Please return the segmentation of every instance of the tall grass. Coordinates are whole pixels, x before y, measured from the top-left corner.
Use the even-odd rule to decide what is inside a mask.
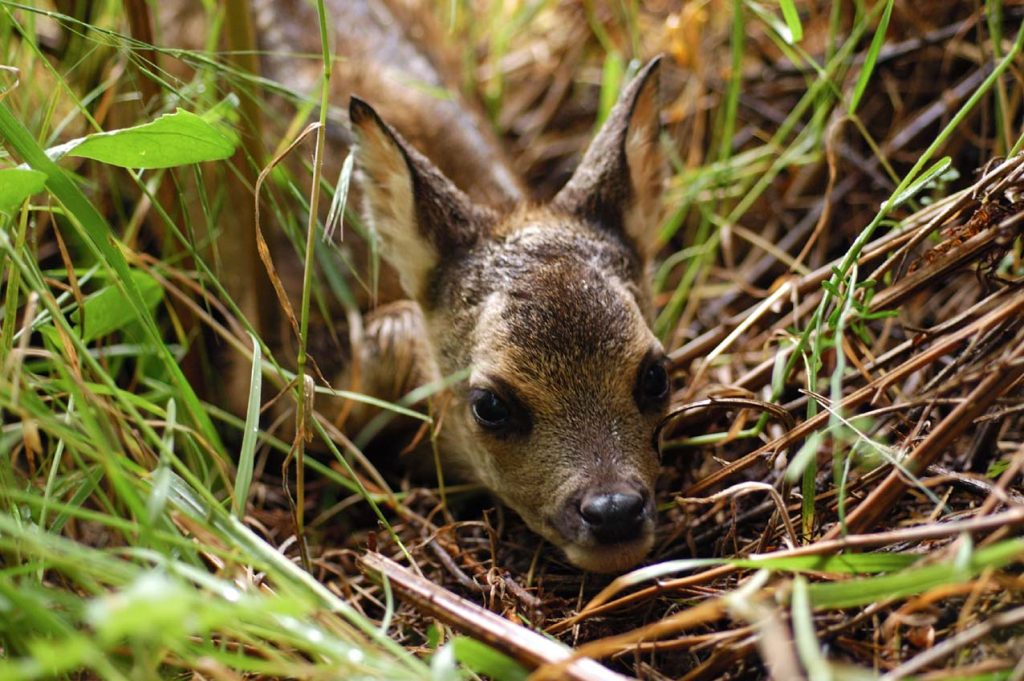
[[[244,425],[206,401],[224,359],[206,354],[202,319],[225,339],[236,337],[224,324],[238,324],[254,333],[218,276],[218,262],[234,257],[229,244],[211,253],[208,247],[226,227],[229,203],[247,198],[228,193],[221,179],[249,171],[218,162],[177,169],[126,170],[74,159],[50,160],[46,148],[75,136],[145,121],[181,105],[200,114],[220,111],[217,93],[198,86],[223,82],[245,89],[248,76],[198,52],[191,82],[179,82],[152,63],[140,61],[143,47],[126,34],[120,3],[92,3],[85,17],[62,15],[44,7],[0,4],[0,63],[10,64],[0,109],[5,168],[17,165],[44,173],[46,192],[29,189],[0,216],[0,268],[3,284],[0,486],[0,678],[43,678],[85,670],[105,678],[157,678],[196,670],[216,677],[245,672],[276,677],[424,678],[430,670],[378,626],[244,525],[256,447],[286,447],[258,427],[263,375],[281,376],[255,335],[251,347],[233,342],[253,363]],[[166,95],[146,108],[113,103],[142,82],[160,83]],[[94,79],[86,66],[97,56],[114,59],[133,85]],[[164,233],[157,261],[135,247],[142,222],[150,233]],[[152,154],[181,139],[196,147],[190,131],[171,129]],[[198,209],[176,201],[175,190],[198,191]],[[120,151],[137,151],[136,142],[120,137]]]
[[[324,66],[319,101],[296,100],[293,118],[249,95],[261,90],[287,97],[280,86],[261,80],[237,54],[253,52],[252,36],[230,36],[234,55],[219,54],[220,31],[238,26],[216,3],[207,3],[207,49],[167,51],[136,39],[118,2],[72,3],[83,15],[61,13],[48,3],[26,4],[0,0],[0,64],[7,65],[0,97],[0,287],[0,680],[67,677],[82,673],[112,679],[178,676],[414,679],[470,675],[494,662],[485,651],[463,645],[426,660],[422,650],[403,646],[390,592],[370,615],[318,580],[305,495],[306,470],[351,495],[390,533],[400,497],[383,484],[369,490],[356,470],[363,456],[349,441],[339,446],[309,413],[327,389],[312,385],[308,351],[310,314],[335,302],[351,311],[361,280],[322,255],[320,211],[349,181],[322,177],[331,66],[324,3],[318,3]],[[836,9],[821,57],[804,48],[801,3],[707,2],[728,14],[729,73],[700,163],[676,167],[662,237],[685,246],[667,254],[657,278],[664,303],[655,328],[668,345],[679,346],[705,298],[693,292],[707,284],[734,230],[783,175],[820,160],[827,152],[829,127],[840,116],[878,148],[858,114],[893,15],[893,2],[854,3],[849,30],[841,33]],[[1002,146],[1018,150],[1003,78],[1019,62],[1024,32],[1002,41],[1001,2],[988,2],[988,29],[1000,46],[995,67],[904,173],[883,162],[896,187],[836,267],[809,322],[779,342],[780,361],[769,399],[776,401],[803,367],[806,390],[841,398],[841,380],[849,371],[840,354],[830,373],[825,358],[852,326],[872,315],[854,294],[865,286],[855,265],[861,250],[899,204],[916,200],[949,168],[942,149],[982,100],[997,100]],[[237,267],[231,234],[239,234],[238,206],[251,207],[257,177],[276,155],[250,143],[263,117],[294,133],[312,111],[318,118],[310,187],[282,164],[267,175],[262,210],[287,234],[304,264],[296,357],[283,356],[260,306],[271,305],[269,286],[254,300],[233,299],[231,277],[266,274]],[[1007,542],[966,557],[947,557],[902,579],[874,576],[840,590],[794,581],[792,615],[805,668],[832,674],[814,635],[811,608],[844,607],[903,596],[1003,565],[1020,555],[1020,545]],[[93,133],[140,125],[182,107],[230,137],[233,155],[158,166],[57,154],[54,147]],[[806,90],[769,137],[736,147],[749,36],[763,32],[806,78]],[[463,52],[468,80],[480,59],[496,65],[553,3],[546,0],[507,7],[500,2],[440,3],[454,36],[472,44]],[[590,41],[601,56],[599,116],[629,71],[623,54],[643,45],[634,3],[621,3],[617,38],[592,16]],[[293,529],[303,560],[291,561],[280,551],[283,541],[249,514],[257,494],[267,494],[272,464],[294,471]],[[838,411],[791,465],[791,479],[801,481],[805,535],[816,522],[817,447],[846,424]],[[509,95],[501,68],[478,87],[492,121],[498,122]],[[280,440],[266,403],[277,393],[299,426],[293,443]],[[242,361],[244,385],[225,386],[227,361]],[[834,476],[841,485],[843,441],[836,434]],[[758,439],[767,425],[764,418],[738,436]],[[381,405],[432,424],[431,417],[398,405]],[[703,435],[705,444],[732,440],[737,432]],[[328,452],[326,459],[306,455],[310,439]],[[780,564],[770,569],[811,572],[815,566]],[[684,567],[667,564],[646,575],[665,576]],[[313,280],[314,263],[327,272],[326,282]],[[140,102],[136,94],[155,88],[160,95]],[[867,45],[867,58],[855,65],[852,56]],[[239,409],[224,409],[226,391]]]

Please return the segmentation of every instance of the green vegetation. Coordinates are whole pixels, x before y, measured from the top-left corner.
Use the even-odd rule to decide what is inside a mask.
[[[528,667],[399,599],[390,586],[361,574],[356,557],[368,548],[405,558],[412,571],[630,674],[710,679],[794,662],[810,678],[856,678],[950,666],[966,677],[1020,678],[1020,620],[1003,617],[1000,638],[984,622],[1023,603],[1020,475],[1024,460],[1020,214],[1024,16],[1016,4],[936,2],[932,15],[895,0],[835,2],[704,0],[668,12],[660,3],[442,2],[428,8],[458,59],[460,80],[541,196],[548,195],[643,58],[667,50],[676,76],[666,78],[665,143],[674,167],[665,205],[656,326],[680,375],[676,403],[700,404],[703,422],[666,428],[662,525],[651,565],[610,584],[574,573],[515,522],[473,510],[473,490],[457,486],[419,487],[377,471],[361,447],[382,424],[345,436],[315,412],[324,401],[350,398],[411,419],[427,440],[443,417],[421,406],[425,391],[394,405],[326,386],[316,327],[338,308],[351,317],[379,286],[377,262],[356,262],[323,236],[346,213],[345,240],[367,236],[347,202],[353,158],[337,158],[338,178],[323,173],[342,102],[330,102],[330,4],[319,0],[321,78],[316,92],[298,94],[260,74],[258,46],[244,29],[247,2],[202,2],[199,47],[182,48],[168,39],[183,30],[144,0],[0,4],[0,678],[526,678]],[[746,469],[748,477],[770,480],[782,500],[758,505],[739,487],[700,501]],[[255,244],[265,236],[277,264],[292,257],[303,273],[297,285],[264,266]],[[967,636],[944,657],[918,659],[928,627],[934,642]],[[284,154],[309,121],[316,122],[307,154]],[[783,627],[793,650],[772,648],[766,627]],[[694,638],[659,650],[654,641],[685,631]],[[699,472],[684,458],[713,457],[719,462]],[[961,257],[958,249],[971,239],[989,239]],[[934,615],[935,602],[963,616]],[[295,330],[282,344],[278,327]]]

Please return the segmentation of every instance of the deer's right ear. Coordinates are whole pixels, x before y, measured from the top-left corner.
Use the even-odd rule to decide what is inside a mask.
[[[441,263],[442,259],[465,251],[477,241],[490,217],[489,212],[477,206],[428,160],[403,140],[399,134],[382,120],[370,105],[352,96],[349,109],[351,125],[357,140],[356,158],[361,172],[361,185],[364,197],[364,218],[369,220],[381,242],[383,257],[395,268],[406,293],[416,301],[426,302],[431,275]]]

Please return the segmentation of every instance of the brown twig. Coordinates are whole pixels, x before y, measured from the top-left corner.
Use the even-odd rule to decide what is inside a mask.
[[[503,618],[415,574],[379,553],[369,552],[359,559],[360,566],[377,579],[387,579],[398,595],[419,610],[446,623],[503,652],[531,668],[543,665],[558,665],[563,678],[581,681],[620,681],[626,677],[611,671],[591,659],[581,657],[563,645]]]
[[[834,554],[844,550],[870,548],[905,542],[910,542],[949,537],[964,533],[982,532],[1001,527],[1024,525],[1024,507],[1015,507],[1005,512],[976,519],[943,523],[934,523],[924,526],[871,534],[854,535],[833,539],[826,539],[798,548],[751,556],[749,560],[765,560],[775,558]],[[621,608],[650,598],[656,594],[714,580],[739,569],[730,565],[722,565],[691,576],[663,581],[612,601],[608,599],[631,582],[628,575],[618,578],[596,596],[578,613],[549,627],[548,631],[553,634],[562,632],[586,618]]]
[[[988,619],[941,642],[904,663],[881,677],[881,681],[897,681],[913,674],[949,656],[961,648],[989,635],[997,629],[1014,626],[1024,622],[1024,607],[1020,607],[996,614]]]
[[[926,468],[998,398],[1002,395],[1024,375],[1024,340],[1017,338],[1018,344],[1007,358],[991,368],[989,375],[978,384],[967,399],[952,410],[948,416],[940,422],[903,462],[903,466],[911,475],[915,475]],[[884,481],[869,494],[847,518],[845,529],[852,532],[861,532],[875,524],[891,507],[909,485],[901,471],[895,469]],[[836,539],[844,529],[837,524],[825,535],[825,539]]]

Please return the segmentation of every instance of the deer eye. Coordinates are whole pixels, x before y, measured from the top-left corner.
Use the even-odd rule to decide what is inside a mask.
[[[501,429],[510,421],[511,412],[508,405],[492,391],[484,389],[476,389],[472,391],[470,399],[473,416],[480,425],[488,429]]]
[[[638,404],[643,411],[649,411],[661,407],[668,396],[670,389],[670,383],[664,359],[650,360],[646,365],[642,367],[639,375],[635,394]]]

